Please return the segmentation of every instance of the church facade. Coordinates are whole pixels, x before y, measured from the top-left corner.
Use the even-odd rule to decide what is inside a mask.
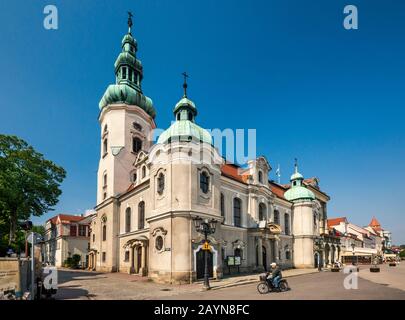
[[[321,265],[326,265],[328,261],[322,249],[329,240],[326,227],[328,195],[321,191],[316,178],[306,179],[299,173],[297,164],[289,185],[282,185],[268,179],[271,166],[264,156],[249,160],[243,168],[225,161],[214,146],[210,133],[197,125],[197,107],[187,94],[187,83],[183,83],[184,94],[174,108],[174,123],[160,135],[156,143],[153,142],[156,112],[151,99],[144,95],[142,89],[143,67],[137,56],[137,43],[131,33],[132,22],[129,18],[129,29],[122,41],[122,50],[115,63],[116,83],[108,87],[99,104],[100,142],[100,157],[98,173],[96,214],[91,223],[89,269],[100,271],[133,273],[148,277],[158,282],[175,283],[189,283],[203,277],[204,271],[203,236],[195,230],[194,219],[198,217],[216,223],[216,231],[208,237],[210,245],[208,257],[210,277],[221,278],[224,274],[266,270],[273,261],[285,268],[311,268]],[[236,261],[238,266],[231,265],[230,261]]]

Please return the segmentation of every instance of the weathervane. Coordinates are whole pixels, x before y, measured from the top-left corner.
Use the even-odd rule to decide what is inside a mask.
[[[133,26],[133,22],[132,19],[133,15],[129,10],[128,13],[128,26],[129,28],[128,33],[131,34],[131,27]]]
[[[281,182],[281,176],[280,165],[279,163],[276,171],[276,175],[278,179],[278,184],[282,183]]]
[[[182,73],[182,74],[184,78],[183,88],[184,90],[184,97],[187,97],[187,86],[188,88],[187,82],[187,78],[190,76],[185,72]]]

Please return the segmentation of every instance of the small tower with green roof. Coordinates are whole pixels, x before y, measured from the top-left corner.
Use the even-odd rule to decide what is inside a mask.
[[[212,138],[209,132],[195,123],[195,119],[197,115],[197,109],[195,103],[187,97],[187,79],[188,75],[183,72],[184,80],[183,87],[184,93],[182,98],[176,104],[173,111],[175,118],[175,120],[173,124],[159,136],[157,143],[163,144],[178,141],[190,141],[206,143],[212,145]]]
[[[295,160],[295,169],[290,179],[291,187],[285,192],[284,196],[287,200],[292,202],[294,241],[294,263],[296,268],[314,268],[315,259],[314,242],[316,233],[314,221],[313,202],[315,199],[314,193],[305,186],[303,182],[305,177],[298,171],[298,167],[297,160]]]

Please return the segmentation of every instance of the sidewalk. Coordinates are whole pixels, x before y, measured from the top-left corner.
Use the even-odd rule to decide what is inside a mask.
[[[216,290],[226,288],[243,285],[252,283],[259,282],[259,275],[262,273],[253,274],[229,277],[219,280],[210,281],[211,290]],[[283,278],[287,278],[297,276],[308,274],[317,273],[319,272],[318,269],[290,269],[282,271]]]

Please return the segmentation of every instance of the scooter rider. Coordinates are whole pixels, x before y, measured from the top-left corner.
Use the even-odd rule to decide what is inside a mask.
[[[271,273],[268,278],[269,279],[270,277],[274,287],[277,288],[279,287],[280,280],[282,279],[282,275],[281,270],[277,265],[278,264],[274,263],[275,262],[271,263]]]

